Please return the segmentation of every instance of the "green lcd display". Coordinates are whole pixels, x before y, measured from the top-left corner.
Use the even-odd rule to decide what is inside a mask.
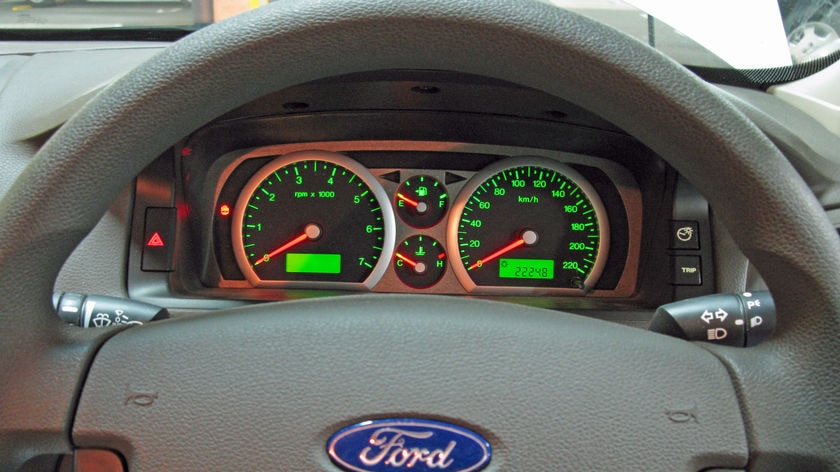
[[[554,279],[554,261],[542,259],[522,259],[502,258],[499,262],[499,278],[505,278],[528,279]]]
[[[319,254],[297,253],[286,253],[286,271],[290,273],[307,273],[330,274],[339,274],[341,271],[341,254]]]

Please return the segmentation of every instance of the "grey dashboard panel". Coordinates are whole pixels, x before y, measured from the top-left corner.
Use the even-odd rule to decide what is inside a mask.
[[[159,43],[85,42],[4,43],[3,54],[0,54],[0,170],[0,195],[4,194],[27,165],[45,139],[42,135],[59,126],[109,84],[159,52],[165,46]],[[130,206],[134,189],[126,188],[95,228],[67,261],[56,283],[56,290],[126,296],[125,263],[127,257],[128,233],[131,222]]]
[[[494,451],[490,470],[643,470],[696,471],[713,467],[736,468],[746,465],[747,445],[738,405],[727,371],[717,359],[696,346],[663,336],[587,318],[512,305],[430,296],[361,295],[338,298],[330,305],[318,300],[268,304],[184,320],[174,320],[126,330],[110,340],[97,355],[81,397],[73,433],[76,445],[123,451],[130,470],[235,470],[246,461],[253,470],[333,470],[325,449],[328,437],[345,426],[377,418],[426,418],[465,426],[487,438]],[[215,431],[211,436],[196,435],[194,431]]]
[[[21,67],[22,64],[26,62],[27,58],[24,56],[9,55],[5,56],[0,56],[0,93],[4,88],[14,74],[17,69]]]
[[[57,127],[63,123],[102,89],[129,71],[159,52],[159,48],[127,48],[123,49],[107,49],[43,52],[27,56],[0,56],[4,58],[15,57],[24,58],[13,71],[1,71],[8,78],[0,96],[0,128],[3,140],[7,142],[28,139]]]
[[[836,184],[840,179],[840,138],[806,113],[768,93],[729,86],[719,87],[727,93],[729,100],[749,117],[781,149],[803,177],[822,198],[828,196],[824,193],[826,183]],[[836,205],[838,200],[835,194],[828,202],[822,201],[826,205]]]

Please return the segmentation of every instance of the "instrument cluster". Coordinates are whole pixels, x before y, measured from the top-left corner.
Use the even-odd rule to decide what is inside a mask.
[[[628,173],[613,162],[587,156],[542,150],[448,143],[380,142],[272,146],[235,152],[220,158],[213,201],[213,250],[217,264],[219,287],[275,290],[308,289],[498,295],[622,296],[632,289],[638,241],[633,237],[633,227],[640,227],[639,192]]]

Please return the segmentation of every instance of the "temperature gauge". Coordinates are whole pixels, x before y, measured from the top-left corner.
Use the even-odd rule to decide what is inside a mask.
[[[435,239],[417,234],[406,239],[396,248],[394,259],[394,270],[402,282],[411,287],[420,289],[430,287],[440,280],[446,270],[446,254],[441,245]]]
[[[397,191],[395,202],[397,213],[403,221],[416,228],[428,228],[438,223],[445,215],[448,205],[448,196],[444,187],[440,182],[429,176],[419,175],[410,178],[401,184]]]

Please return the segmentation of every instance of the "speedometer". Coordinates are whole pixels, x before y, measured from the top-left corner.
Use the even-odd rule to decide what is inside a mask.
[[[593,187],[571,167],[544,158],[515,158],[498,162],[475,175],[465,186],[455,202],[447,230],[447,245],[458,250],[450,250],[451,265],[456,275],[467,291],[483,293],[515,293],[554,292],[584,293],[592,289],[601,274],[606,260],[609,234],[605,209]]]
[[[355,161],[339,154],[316,151],[308,151],[289,154],[274,160],[257,172],[246,184],[236,204],[232,231],[236,260],[245,277],[255,286],[270,287],[334,287],[338,288],[371,287],[379,280],[389,264],[395,239],[394,218],[389,198],[370,172]]]

